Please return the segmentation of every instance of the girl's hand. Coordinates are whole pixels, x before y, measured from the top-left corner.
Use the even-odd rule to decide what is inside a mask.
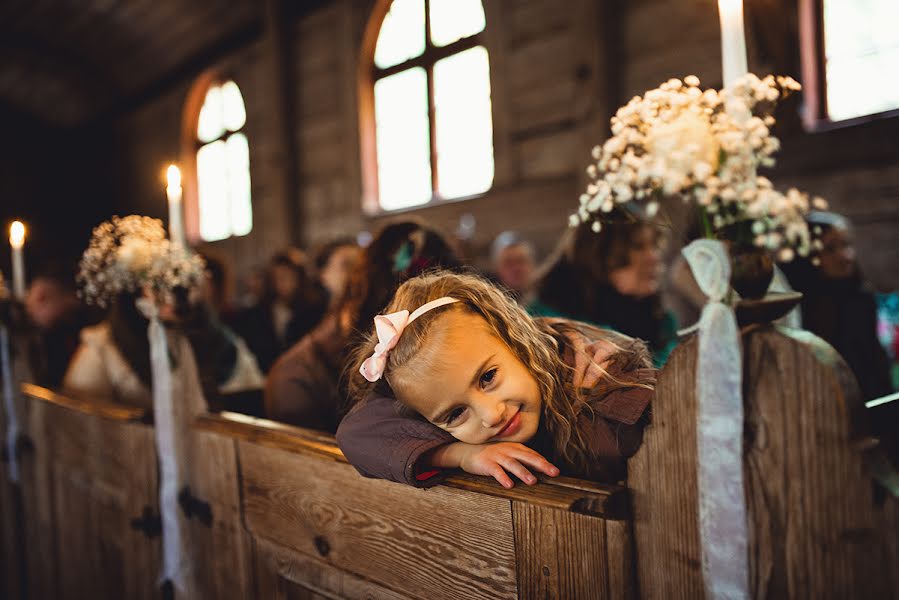
[[[512,474],[528,485],[538,483],[536,478],[527,467],[551,476],[557,476],[560,470],[547,461],[542,455],[522,444],[513,442],[504,442],[476,445],[457,442],[435,450],[431,458],[431,465],[439,467],[459,467],[468,473],[494,477],[504,488],[512,488],[514,484],[508,473]]]

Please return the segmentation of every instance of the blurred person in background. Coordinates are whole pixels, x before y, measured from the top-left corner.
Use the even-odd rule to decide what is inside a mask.
[[[79,345],[79,336],[82,328],[100,321],[101,315],[89,309],[77,296],[74,269],[59,263],[49,263],[36,272],[27,291],[24,306],[29,322],[34,328],[33,335],[29,336],[28,351],[30,366],[35,383],[46,387],[55,388],[60,385],[70,360]]]
[[[818,230],[822,246],[817,256],[818,264],[809,259],[797,258],[781,266],[794,288],[802,293],[801,310],[803,327],[821,337],[835,348],[843,357],[856,376],[865,399],[871,399],[889,394],[892,390],[888,358],[877,337],[877,309],[874,293],[867,284],[859,267],[849,221],[837,213],[816,211],[809,214],[807,220],[812,230]]]
[[[353,238],[340,238],[323,245],[315,255],[315,267],[322,285],[328,293],[329,303],[329,309],[333,309],[343,296],[346,290],[350,274],[361,259],[362,250]]]
[[[608,215],[613,222],[604,223],[599,233],[592,231],[590,224],[583,224],[564,233],[555,252],[541,269],[535,283],[535,300],[528,308],[536,316],[560,316],[612,329],[647,342],[657,366],[662,366],[676,343],[676,319],[662,304],[660,288],[664,273],[661,246],[663,238],[658,228],[621,209],[617,209]]]
[[[277,358],[319,323],[324,315],[327,305],[326,292],[319,282],[310,276],[304,267],[296,263],[287,252],[274,255],[269,265],[266,295],[254,306],[242,311],[234,320],[234,329],[245,341],[256,358],[261,369],[266,373]]]
[[[518,233],[511,231],[504,231],[496,237],[491,246],[491,264],[493,278],[512,293],[519,302],[526,305],[534,299],[528,295],[536,265],[536,253],[533,244],[521,237]]]

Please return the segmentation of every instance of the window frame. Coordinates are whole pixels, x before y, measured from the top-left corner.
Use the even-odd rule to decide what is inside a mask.
[[[249,114],[240,128],[235,131],[226,130],[222,135],[208,142],[202,142],[197,133],[200,114],[208,92],[213,86],[221,86],[230,81],[235,83],[243,96],[243,89],[235,77],[216,70],[210,70],[198,76],[187,95],[182,115],[180,149],[182,178],[184,221],[186,238],[190,244],[219,244],[228,242],[233,239],[252,235],[255,222],[255,211],[250,233],[239,236],[232,234],[220,240],[208,241],[202,238],[200,227],[200,213],[197,154],[201,147],[218,141],[225,141],[233,134],[242,133],[250,145],[250,136],[247,132],[249,119]],[[252,180],[252,159],[249,165],[251,187],[250,202],[253,207]],[[246,112],[246,102],[244,98],[244,108]]]
[[[492,190],[496,182],[496,170],[490,188],[482,192],[465,196],[445,198],[439,194],[439,172],[437,166],[437,145],[434,92],[434,65],[441,60],[479,46],[483,46],[492,60],[487,38],[487,31],[490,24],[486,0],[480,0],[485,13],[485,27],[478,33],[462,38],[444,46],[435,46],[431,39],[430,0],[424,0],[425,32],[425,48],[422,54],[387,68],[377,68],[374,59],[376,46],[383,22],[387,15],[393,0],[379,0],[373,10],[364,34],[358,73],[359,96],[360,149],[362,168],[362,211],[369,216],[390,215],[427,208],[439,204],[451,203],[478,198]],[[374,88],[376,81],[415,67],[421,67],[426,72],[431,174],[431,198],[425,203],[387,210],[381,206],[379,190]],[[491,121],[493,125],[493,160],[496,169],[496,123],[493,112],[493,60],[489,64],[491,85]]]
[[[879,120],[899,118],[899,107],[885,111],[836,121],[831,120],[828,113],[827,95],[826,58],[824,27],[824,0],[799,0],[800,55],[804,103],[802,118],[805,129],[810,132],[826,131],[857,126]]]

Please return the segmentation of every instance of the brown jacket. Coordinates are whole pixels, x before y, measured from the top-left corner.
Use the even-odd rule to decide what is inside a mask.
[[[422,458],[433,449],[456,441],[452,435],[424,420],[400,415],[395,399],[373,395],[354,407],[341,422],[336,435],[338,444],[349,462],[364,476],[386,479],[419,487],[428,487],[440,481],[445,474],[423,464]],[[644,387],[626,387],[604,395],[590,403],[591,410],[582,414],[579,426],[586,435],[596,462],[596,468],[587,473],[574,473],[556,462],[563,474],[611,481],[624,478],[625,459],[637,452],[642,440],[642,431],[649,415],[649,405],[655,392]],[[642,351],[638,358],[630,361],[612,359],[608,372],[617,378],[636,383],[655,384],[656,371],[650,367]],[[542,421],[540,431],[528,444],[552,462],[556,460]],[[569,344],[562,344],[563,360],[570,366],[575,367],[575,353]],[[585,346],[592,344],[592,340],[584,338]]]
[[[340,399],[338,391],[339,378],[348,352],[346,336],[339,329],[337,319],[330,314],[314,329],[294,345],[275,362],[268,375],[265,388],[266,417],[293,425],[332,432],[337,428]]]

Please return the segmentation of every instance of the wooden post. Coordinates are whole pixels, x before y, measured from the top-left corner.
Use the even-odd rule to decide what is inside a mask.
[[[750,592],[753,598],[886,598],[899,596],[899,577],[894,566],[899,564],[899,501],[879,491],[865,469],[862,455],[854,442],[862,437],[856,429],[863,406],[852,373],[832,348],[808,332],[767,327],[744,330],[744,477],[748,516]],[[698,530],[695,372],[698,343],[694,336],[675,350],[660,377],[651,425],[647,428],[641,450],[629,461],[629,486],[633,495],[638,585],[643,598],[704,598]]]
[[[275,190],[276,200],[282,204],[286,220],[287,238],[291,244],[298,245],[302,242],[300,224],[303,214],[299,190],[299,151],[297,145],[296,93],[290,49],[285,33],[284,5],[282,0],[266,0],[265,4],[266,42],[269,67],[268,72],[271,82],[270,91],[272,111],[271,128],[270,132],[276,141],[276,168],[281,176],[276,179]]]

